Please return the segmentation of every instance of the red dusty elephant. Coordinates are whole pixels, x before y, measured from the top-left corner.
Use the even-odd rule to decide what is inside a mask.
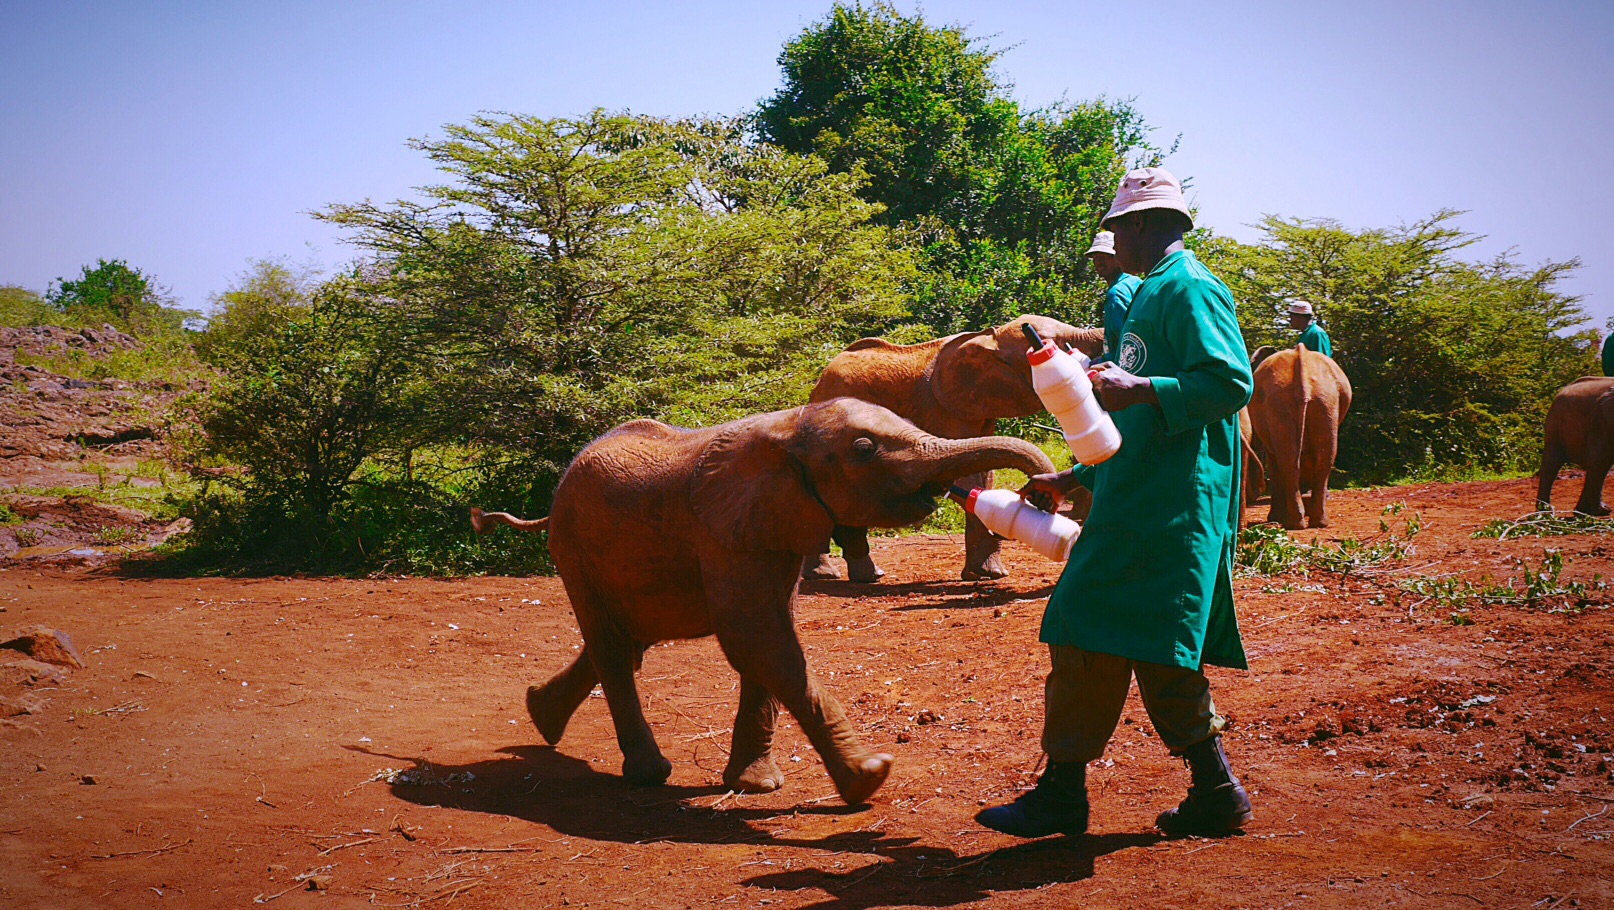
[[[916,345],[896,345],[877,338],[862,339],[831,360],[811,394],[811,402],[846,396],[882,405],[931,434],[954,439],[992,435],[996,419],[1029,416],[1044,410],[1032,387],[1027,342],[1020,325],[1030,323],[1044,338],[1097,357],[1103,349],[1102,329],[1074,327],[1043,316],[1026,315],[995,329],[959,334]],[[1000,542],[972,515],[965,520],[966,553],[963,579],[1000,578],[1007,574],[998,557]],[[884,574],[870,557],[866,533],[861,527],[838,526],[833,535],[846,557],[849,580],[872,583]],[[833,578],[839,575],[825,553],[807,563],[809,577]],[[990,486],[990,474],[962,480],[971,486]]]
[[[1249,409],[1258,451],[1265,453],[1265,467],[1271,495],[1269,519],[1289,529],[1328,527],[1326,507],[1327,486],[1337,453],[1339,428],[1351,404],[1352,391],[1348,378],[1333,359],[1296,344],[1295,348],[1271,352],[1271,348],[1259,348],[1252,358],[1255,382]],[[1302,511],[1301,487],[1311,491]]]
[[[543,738],[554,744],[597,681],[602,684],[624,758],[623,774],[632,784],[659,785],[672,771],[644,718],[634,679],[645,648],[657,642],[714,635],[740,678],[739,704],[724,783],[737,791],[762,792],[778,789],[784,779],[770,752],[778,705],[790,710],[819,754],[841,797],[849,803],[865,801],[888,776],[892,757],[865,749],[838,703],[811,674],[793,623],[793,610],[804,559],[822,552],[836,523],[859,527],[897,527],[917,523],[933,511],[950,481],[997,467],[1039,473],[1053,470],[1049,459],[1032,444],[1003,436],[954,441],[932,436],[879,405],[843,398],[691,431],[648,420],[631,421],[592,442],[573,461],[558,484],[549,518],[525,522],[500,513],[472,512],[472,525],[482,532],[495,523],[550,532],[549,546],[586,644],[576,660],[546,683],[528,689],[527,709]]]
[[[1585,469],[1585,481],[1575,510],[1588,515],[1607,516],[1610,510],[1602,503],[1602,489],[1614,459],[1614,377],[1582,377],[1560,390],[1550,406],[1545,425],[1543,454],[1539,473],[1537,507],[1543,510],[1551,509],[1551,491],[1559,471],[1565,462],[1579,464]]]

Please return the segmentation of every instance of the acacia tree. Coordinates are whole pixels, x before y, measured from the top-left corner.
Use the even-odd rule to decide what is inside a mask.
[[[880,208],[858,198],[856,177],[827,174],[823,163],[748,142],[733,122],[670,121],[596,111],[580,118],[484,117],[446,129],[446,138],[415,143],[450,179],[424,190],[424,201],[335,206],[322,217],[352,229],[352,239],[386,270],[383,285],[394,333],[428,360],[437,408],[427,419],[439,444],[470,444],[488,463],[513,465],[526,480],[526,508],[542,509],[562,467],[587,441],[630,416],[664,416],[685,423],[702,423],[802,400],[817,369],[847,342],[904,317],[902,285],[913,269],[886,229],[871,223]]]
[[[138,334],[160,331],[177,331],[185,319],[197,314],[172,308],[166,291],[153,279],[124,261],[99,259],[95,267],[84,266],[76,280],[59,279],[45,294],[51,307],[80,319],[101,319]]]

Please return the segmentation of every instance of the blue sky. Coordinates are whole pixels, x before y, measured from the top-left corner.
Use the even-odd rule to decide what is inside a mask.
[[[0,1],[0,281],[40,289],[99,257],[126,259],[168,284],[184,305],[201,308],[254,258],[281,255],[330,267],[353,256],[338,234],[305,214],[333,202],[399,198],[435,176],[406,142],[484,109],[567,116],[598,106],[658,114],[730,113],[745,109],[777,87],[779,46],[827,11],[828,2],[352,3],[89,3]],[[1256,3],[926,3],[932,21],[959,22],[1006,51],[999,68],[1023,103],[1106,96],[1132,98],[1165,144],[1182,135],[1169,167],[1192,180],[1202,222],[1246,241],[1262,213],[1334,217],[1352,226],[1395,225],[1446,207],[1469,210],[1461,225],[1488,238],[1476,256],[1513,248],[1524,262],[1580,257],[1585,265],[1570,284],[1600,325],[1614,313],[1611,147],[1614,131],[1614,4],[1442,2],[1322,4]]]

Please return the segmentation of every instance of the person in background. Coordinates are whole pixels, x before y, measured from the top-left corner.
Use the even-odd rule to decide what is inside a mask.
[[[1614,376],[1614,331],[1610,333],[1604,340],[1601,350],[1602,371],[1605,376]]]
[[[1120,718],[1133,677],[1160,741],[1191,768],[1191,785],[1182,804],[1161,814],[1155,824],[1168,835],[1225,835],[1242,829],[1253,818],[1249,798],[1232,772],[1220,741],[1225,722],[1215,709],[1202,666],[1247,667],[1234,611],[1232,573],[1238,523],[1241,450],[1238,414],[1252,396],[1253,380],[1231,293],[1182,243],[1193,222],[1176,178],[1160,167],[1128,172],[1102,225],[1114,231],[1115,256],[1124,271],[1145,275],[1133,298],[1114,363],[1092,372],[1095,392],[1123,435],[1122,449],[1099,465],[1033,477],[1021,492],[1033,505],[1050,510],[1079,485],[1093,491],[1092,511],[1046,608],[1039,638],[1050,647],[1042,745],[1050,763],[1034,788],[1009,804],[980,811],[976,820],[988,828],[1020,837],[1084,834],[1089,824],[1086,765],[1102,756]]]
[[[1119,350],[1123,326],[1136,290],[1142,283],[1140,279],[1122,270],[1114,254],[1114,234],[1108,231],[1101,231],[1095,237],[1086,255],[1092,262],[1096,273],[1108,283],[1103,311],[1103,324],[1106,352],[1093,363],[1112,362]]]
[[[1315,352],[1331,357],[1332,353],[1331,342],[1327,334],[1316,321],[1312,305],[1303,301],[1293,301],[1287,306],[1291,328],[1300,332],[1296,342]]]

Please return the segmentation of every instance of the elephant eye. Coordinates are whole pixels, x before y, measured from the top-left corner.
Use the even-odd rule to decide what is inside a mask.
[[[865,460],[871,457],[875,454],[877,447],[874,441],[866,437],[859,437],[852,443],[852,449],[854,457],[860,460]]]

